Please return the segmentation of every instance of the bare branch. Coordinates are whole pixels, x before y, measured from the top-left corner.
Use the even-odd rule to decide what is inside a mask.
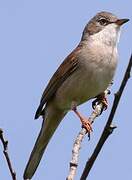
[[[102,134],[99,141],[96,146],[94,151],[90,158],[87,162],[81,177],[80,180],[85,180],[89,174],[90,171],[98,155],[102,148],[102,147],[106,140],[113,131],[115,127],[112,126],[112,122],[117,108],[122,94],[125,87],[130,76],[130,74],[132,66],[132,55],[131,55],[128,66],[126,70],[125,74],[119,89],[118,91],[115,95],[115,96],[111,112],[110,113],[108,120],[105,126]]]
[[[70,163],[70,167],[69,174],[67,178],[67,180],[73,180],[75,176],[77,169],[79,157],[79,151],[81,147],[81,143],[85,136],[87,132],[88,131],[84,128],[82,128],[78,135],[77,136],[77,137],[74,143],[72,153],[72,159]],[[103,105],[103,103],[101,102],[98,104],[97,104],[94,110],[90,116],[89,119],[91,123],[94,123],[95,118],[99,116],[104,108]],[[108,95],[109,94],[109,90],[108,88],[105,92],[105,95]]]
[[[3,145],[3,150],[4,148],[3,152],[7,162],[8,166],[9,169],[12,177],[12,180],[16,180],[16,174],[13,170],[9,156],[8,151],[8,141],[4,139],[3,135],[3,131],[4,130],[0,129],[0,139]]]

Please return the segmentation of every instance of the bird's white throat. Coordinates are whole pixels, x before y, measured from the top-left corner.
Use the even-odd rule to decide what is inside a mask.
[[[113,24],[110,24],[105,27],[104,28],[104,29],[97,33],[92,35],[91,36],[92,41],[96,41],[96,43],[102,43],[109,46],[117,46],[118,41],[119,43],[120,33],[120,28],[117,24],[111,23]]]

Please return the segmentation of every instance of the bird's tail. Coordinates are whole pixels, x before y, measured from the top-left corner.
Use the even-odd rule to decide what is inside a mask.
[[[65,113],[61,111],[62,112],[56,112],[49,118],[45,119],[45,121],[43,122],[41,130],[35,144],[30,156],[30,157],[25,170],[24,173],[24,180],[29,179],[31,179],[35,172],[39,164],[45,150],[49,142],[49,141],[54,133],[59,124],[65,115]]]

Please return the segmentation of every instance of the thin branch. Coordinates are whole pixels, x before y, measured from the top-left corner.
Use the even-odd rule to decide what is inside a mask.
[[[68,178],[67,176],[66,180],[73,180],[75,176],[77,169],[79,158],[79,151],[81,147],[81,143],[87,133],[87,130],[84,128],[82,128],[78,135],[77,136],[77,137],[74,143],[72,153],[72,159],[70,163],[70,168]],[[100,103],[96,105],[94,110],[90,116],[89,119],[91,123],[94,123],[95,118],[99,116],[102,112],[102,111],[104,108],[104,106],[102,102],[100,102]],[[109,90],[108,88],[105,92],[105,96],[109,94]]]
[[[132,55],[131,55],[125,74],[119,89],[117,93],[116,92],[115,96],[111,112],[110,113],[108,120],[105,126],[102,134],[99,141],[96,146],[94,151],[90,158],[87,162],[81,177],[80,180],[85,180],[89,174],[90,171],[98,155],[102,148],[102,147],[106,140],[116,127],[113,127],[112,124],[113,119],[117,108],[122,94],[125,87],[129,78],[130,78],[130,74],[132,66]]]
[[[9,169],[12,177],[12,180],[16,180],[16,175],[15,171],[13,171],[12,165],[9,157],[8,150],[8,141],[4,139],[3,135],[3,131],[4,130],[0,129],[0,139],[3,145],[3,150],[4,148],[3,152],[7,162],[8,166]]]

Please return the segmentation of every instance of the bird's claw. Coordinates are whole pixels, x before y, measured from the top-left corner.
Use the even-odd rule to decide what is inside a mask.
[[[78,112],[76,107],[72,108],[72,109],[76,114],[79,118],[82,124],[82,128],[85,128],[86,129],[86,133],[88,133],[89,141],[90,139],[90,134],[93,130],[92,129],[92,124],[90,120],[84,117]]]
[[[107,98],[106,98],[104,93],[98,96],[97,97],[92,103],[92,107],[94,110],[96,106],[101,103],[103,104],[103,107],[101,113],[107,109],[108,107],[108,103]]]
[[[97,97],[92,103],[92,108],[95,109],[95,108],[99,103],[99,99]]]
[[[88,119],[81,119],[82,125],[82,127],[86,129],[88,134],[93,131],[91,123]]]
[[[104,98],[101,100],[101,103],[103,103],[103,110],[106,110],[108,107],[108,102],[106,97],[102,97]]]

